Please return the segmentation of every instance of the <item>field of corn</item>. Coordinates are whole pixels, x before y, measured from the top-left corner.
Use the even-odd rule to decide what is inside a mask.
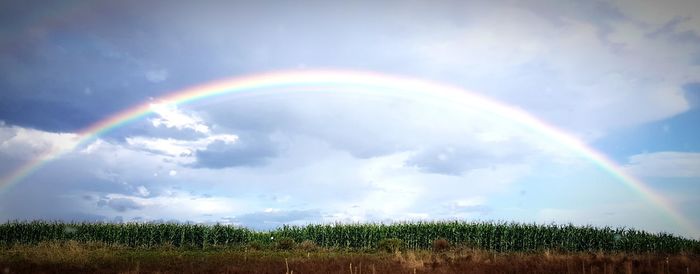
[[[128,223],[124,224],[94,223],[26,222],[11,222],[0,224],[0,247],[38,244],[42,242],[54,242],[75,241],[81,243],[95,242],[110,245],[140,248],[154,248],[165,246],[184,248],[238,248],[252,245],[271,246],[281,239],[296,242],[310,241],[319,247],[349,250],[376,250],[384,239],[393,239],[400,243],[400,249],[411,250],[430,249],[436,239],[446,239],[451,245],[494,252],[531,252],[547,250],[562,252],[589,252],[677,253],[684,252],[700,255],[700,242],[664,233],[654,234],[632,229],[565,225],[544,225],[509,223],[475,223],[454,221],[450,222],[427,222],[384,224],[340,224],[293,226],[285,226],[272,231],[259,232],[240,227],[224,225],[171,224]]]

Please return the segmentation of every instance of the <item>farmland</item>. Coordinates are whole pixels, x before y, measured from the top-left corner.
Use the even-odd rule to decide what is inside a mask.
[[[625,273],[629,271],[646,269],[653,273],[700,273],[700,242],[664,233],[655,234],[633,229],[566,225],[544,225],[509,223],[475,223],[452,221],[385,224],[339,224],[296,226],[284,226],[276,230],[260,232],[234,226],[218,225],[132,223],[122,224],[92,223],[30,222],[13,222],[0,225],[0,270],[24,272],[42,272],[48,269],[70,272],[78,271],[99,272],[108,269],[115,271],[221,272],[244,273],[252,272],[283,273],[291,267],[297,273],[356,273],[364,269],[365,273],[407,273],[412,272],[456,273],[469,268],[478,273],[495,273],[532,271],[542,273],[560,273],[574,270],[589,273]]]
[[[543,225],[507,223],[427,222],[384,224],[341,224],[294,226],[284,226],[273,231],[257,232],[241,227],[222,225],[128,223],[124,224],[89,223],[29,222],[0,224],[0,246],[8,246],[18,244],[30,245],[50,241],[76,241],[80,243],[94,242],[136,248],[152,248],[162,246],[171,246],[179,248],[238,247],[254,244],[262,247],[275,245],[279,239],[288,238],[299,244],[307,239],[320,247],[359,251],[377,249],[381,240],[393,238],[401,241],[401,249],[412,250],[430,249],[435,239],[444,239],[455,245],[496,252],[530,252],[546,250],[569,252],[594,251],[613,252],[648,252],[657,253],[700,252],[700,245],[698,241],[663,233],[656,234],[625,228],[599,228],[588,226],[584,227],[569,225]]]

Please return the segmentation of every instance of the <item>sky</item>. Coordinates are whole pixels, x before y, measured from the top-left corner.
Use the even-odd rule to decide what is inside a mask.
[[[575,1],[206,1],[1,1],[0,6],[0,178],[0,220],[48,220],[122,222],[181,222],[233,224],[263,230],[287,224],[452,220],[567,224],[627,227],[700,239],[700,16],[700,2],[689,0],[655,1],[651,0]],[[486,105],[464,103],[434,90],[388,91],[369,85],[307,86],[292,91],[279,87],[248,91],[244,97],[233,93],[177,104],[161,100],[164,96],[204,84],[280,71],[293,72],[362,72],[428,82],[528,115],[613,162],[616,170],[640,183],[656,200],[574,148]],[[85,139],[84,130],[124,110],[146,104],[151,113]],[[12,175],[27,165],[32,171],[15,180]]]

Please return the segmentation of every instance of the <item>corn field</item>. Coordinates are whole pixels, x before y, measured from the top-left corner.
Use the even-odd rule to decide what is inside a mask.
[[[430,249],[435,239],[444,238],[453,245],[497,252],[524,252],[548,250],[567,252],[588,251],[674,253],[683,252],[700,253],[700,242],[664,233],[654,234],[633,229],[566,225],[545,225],[510,223],[476,223],[454,221],[450,222],[424,222],[385,224],[338,224],[295,226],[284,226],[273,231],[258,232],[245,228],[226,225],[128,223],[123,224],[95,223],[25,222],[11,222],[0,224],[0,247],[7,247],[18,244],[30,245],[50,241],[74,241],[86,243],[94,242],[106,244],[142,248],[155,248],[165,246],[190,248],[243,247],[254,242],[265,245],[273,245],[276,239],[291,238],[297,243],[309,240],[322,247],[352,250],[376,250],[381,239],[397,238],[403,242],[403,248],[412,250]]]

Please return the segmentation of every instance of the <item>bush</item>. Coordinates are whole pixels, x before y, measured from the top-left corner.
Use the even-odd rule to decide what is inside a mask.
[[[263,242],[259,241],[252,241],[247,244],[247,248],[251,250],[255,250],[258,251],[263,250],[267,247]]]
[[[287,237],[282,237],[278,239],[276,245],[277,249],[282,250],[289,250],[293,249],[296,245],[295,241],[291,238]]]
[[[380,250],[392,253],[398,251],[402,248],[403,244],[403,241],[399,239],[395,238],[387,238],[381,240],[378,245],[379,250]]]
[[[442,238],[434,240],[432,245],[435,252],[439,252],[446,251],[450,248],[450,243],[445,239]]]
[[[300,248],[305,251],[315,251],[319,248],[318,247],[315,242],[314,242],[310,240],[304,240],[297,246]]]

